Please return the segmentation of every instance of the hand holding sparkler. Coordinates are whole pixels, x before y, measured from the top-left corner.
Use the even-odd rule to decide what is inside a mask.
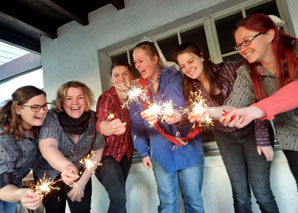
[[[265,112],[258,108],[254,106],[248,106],[250,107],[246,107],[234,109],[225,115],[222,116],[219,121],[225,126],[240,128],[242,128],[250,123],[252,120],[260,118],[265,116],[266,115]]]
[[[205,107],[203,110],[199,112],[193,111],[190,113],[189,112],[188,118],[191,123],[197,122],[199,123],[203,123],[210,122],[210,119],[208,110]]]
[[[156,104],[152,104],[150,107],[142,112],[141,113],[141,117],[146,120],[147,120],[149,124],[154,125],[158,120],[158,116],[160,112],[160,107]]]
[[[119,119],[115,119],[115,114],[113,113],[109,113],[108,118],[107,116],[107,121],[101,121],[99,125],[100,130],[102,134],[106,136],[117,135],[123,135],[126,130],[126,122],[123,122]]]
[[[164,116],[163,115],[165,121],[169,124],[171,124],[169,125],[175,124],[182,121],[182,115],[179,111],[175,110],[172,110],[174,111],[170,114],[165,113]]]
[[[33,210],[35,210],[41,206],[44,194],[39,194],[35,193],[32,189],[28,189],[22,188],[24,189],[20,189],[21,196],[20,201],[23,207]]]
[[[110,130],[113,136],[114,135],[120,135],[124,134],[124,133],[126,130],[126,122],[123,122],[119,119],[115,119],[111,121],[110,121],[108,125],[108,127]]]
[[[63,182],[68,185],[70,186],[74,185],[73,184],[79,177],[77,170],[77,169],[72,163],[68,165],[61,173],[61,177]]]

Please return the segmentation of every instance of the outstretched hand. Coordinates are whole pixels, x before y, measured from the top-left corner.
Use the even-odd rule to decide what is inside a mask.
[[[41,206],[43,198],[43,195],[37,194],[31,189],[22,189],[21,193],[21,197],[20,201],[23,207],[33,210],[35,210]]]
[[[73,184],[79,177],[77,169],[73,164],[69,164],[61,173],[61,177],[63,182],[68,185],[70,186],[74,185]]]
[[[254,106],[248,106],[250,107],[246,107],[234,109],[230,111],[227,115],[221,117],[219,121],[225,126],[231,127],[242,128],[249,124],[252,120],[260,118],[265,116],[265,112],[258,108]],[[232,118],[233,116],[233,120]]]

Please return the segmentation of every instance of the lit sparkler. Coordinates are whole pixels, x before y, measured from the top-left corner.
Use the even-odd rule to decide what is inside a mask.
[[[92,159],[95,155],[94,152],[91,152],[91,154],[89,154],[84,158],[81,160],[80,161],[81,164],[85,166],[83,167],[89,170],[91,170],[97,163],[97,165],[101,165],[101,163],[94,162]]]
[[[126,103],[125,101],[122,105],[122,108],[126,107],[128,108],[130,103],[134,101],[137,102],[139,97],[140,98],[143,100],[145,100],[146,95],[146,91],[139,86],[135,85],[132,85],[129,89],[123,92],[124,97],[126,97],[127,98]]]
[[[41,194],[46,195],[52,191],[53,190],[58,190],[61,188],[57,187],[52,186],[58,181],[55,181],[48,179],[42,178],[37,181],[37,184],[33,186],[33,190],[34,190],[36,194]],[[61,180],[57,180],[59,181]]]
[[[191,106],[191,113],[193,113],[197,115],[201,115],[205,113],[206,112],[207,112],[206,106],[207,107],[206,101],[203,97],[200,92],[191,92]],[[212,119],[209,115],[209,113],[206,113],[205,118],[205,124],[208,128],[209,125],[212,125]]]
[[[115,118],[115,114],[113,113],[109,113],[108,118],[107,116],[108,121],[114,120]]]

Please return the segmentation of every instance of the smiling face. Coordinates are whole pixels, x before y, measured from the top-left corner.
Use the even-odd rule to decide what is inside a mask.
[[[131,82],[133,78],[132,74],[129,69],[125,66],[115,66],[112,71],[112,74],[110,78],[112,84],[115,86],[116,90],[116,91],[123,92],[129,85],[130,87]]]
[[[22,120],[22,125],[24,129],[29,130],[34,126],[41,126],[47,114],[48,110],[45,110],[41,107],[42,108],[38,111],[40,112],[33,112],[30,106],[38,106],[42,106],[46,104],[46,99],[45,95],[42,94],[35,96],[28,100],[24,105],[28,106],[28,107],[16,105],[16,113],[21,116]]]
[[[261,63],[267,60],[271,57],[272,51],[272,41],[274,37],[274,34],[272,30],[270,30],[266,33],[261,34],[251,41],[250,45],[246,46],[242,46],[239,51],[239,55],[240,54],[250,63],[259,62]],[[247,29],[248,28],[243,27],[239,27],[236,31],[234,37],[235,37],[236,45],[240,44],[251,37],[257,35],[259,32]]]
[[[133,57],[136,69],[139,71],[142,78],[150,80],[151,82],[156,80],[159,71],[158,62],[158,57],[156,56],[150,56],[147,52],[147,51],[141,48],[136,48],[133,52]]]
[[[204,67],[203,62],[204,59],[195,54],[191,52],[183,52],[185,53],[180,53],[177,57],[177,61],[183,73],[190,78],[194,79],[203,80],[205,75],[204,71]]]
[[[86,103],[83,91],[80,87],[70,87],[67,92],[67,94],[63,101],[63,106],[64,110],[68,115],[69,116],[73,118],[80,118],[85,111],[86,107]]]

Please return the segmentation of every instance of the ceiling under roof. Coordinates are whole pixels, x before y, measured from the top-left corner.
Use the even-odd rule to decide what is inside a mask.
[[[85,26],[89,24],[88,17],[88,13],[93,11],[108,4],[112,4],[116,9],[120,10],[124,8],[124,0],[46,0],[0,0],[0,39],[35,52],[40,52],[40,36],[43,35],[53,39],[57,38],[57,28],[71,21],[76,21],[82,25]]]

